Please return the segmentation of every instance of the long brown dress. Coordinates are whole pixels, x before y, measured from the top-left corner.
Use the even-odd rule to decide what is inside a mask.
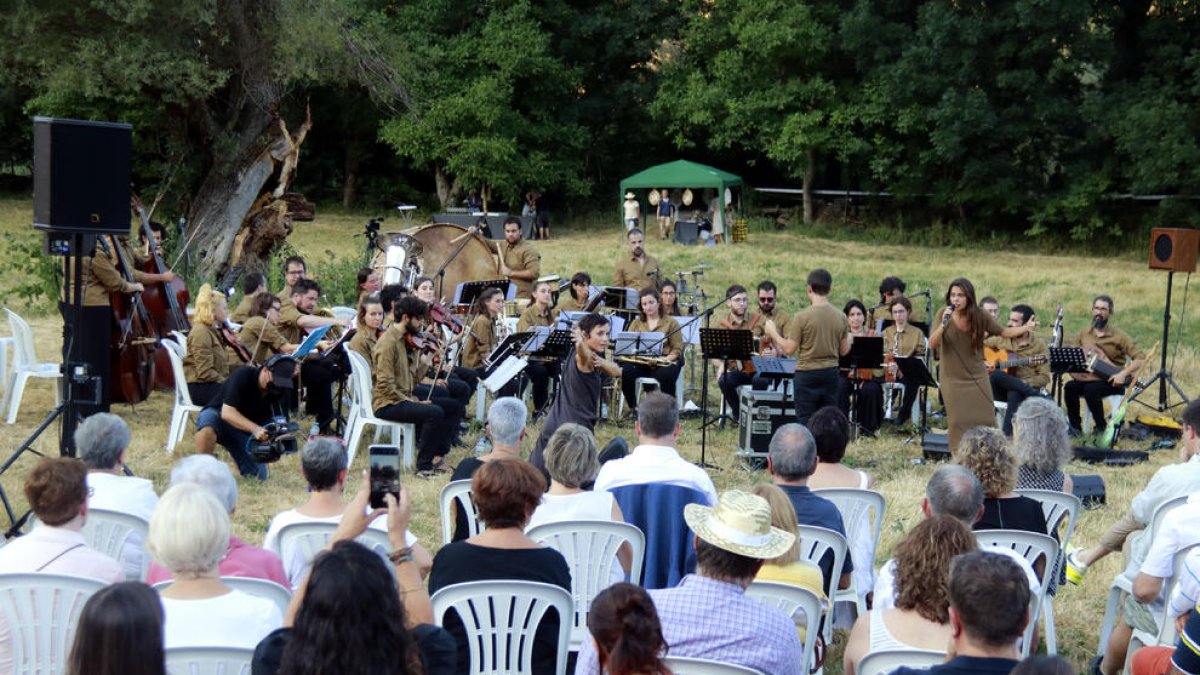
[[[939,383],[947,417],[949,450],[956,453],[961,438],[966,431],[977,426],[996,427],[992,390],[982,353],[972,345],[970,334],[959,330],[952,319],[947,325],[942,335]],[[987,335],[999,335],[1004,330],[991,316],[984,313],[985,323],[984,329]]]

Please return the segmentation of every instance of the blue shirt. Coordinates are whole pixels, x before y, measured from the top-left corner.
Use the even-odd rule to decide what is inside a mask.
[[[846,532],[840,511],[831,501],[819,496],[806,486],[778,485],[790,499],[797,514],[798,524],[826,528],[837,532],[845,537]],[[823,556],[820,565],[827,584],[831,575],[833,562],[831,553]],[[854,568],[849,550],[847,552],[841,574],[850,574]]]
[[[747,597],[740,585],[697,575],[687,575],[676,588],[649,591],[659,616],[663,635],[671,656],[711,659],[756,669],[768,675],[802,675],[809,671],[802,663],[803,651],[794,622],[780,610]],[[601,675],[593,641],[585,638],[580,650],[575,671],[575,675]]]
[[[985,657],[957,656],[944,663],[925,669],[915,669],[907,667],[902,667],[894,671],[891,675],[1008,675],[1017,664],[1017,660],[1007,658]]]

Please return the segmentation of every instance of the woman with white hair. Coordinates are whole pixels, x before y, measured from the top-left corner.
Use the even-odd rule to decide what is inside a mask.
[[[164,629],[164,648],[213,646],[218,647],[254,648],[262,638],[282,624],[282,613],[273,601],[232,589],[221,582],[218,566],[227,549],[231,527],[228,512],[211,491],[197,484],[185,483],[168,488],[150,520],[148,549],[152,556],[174,574],[175,582],[160,591],[165,618]]]
[[[1017,489],[1040,489],[1060,491],[1071,495],[1074,486],[1070,477],[1062,470],[1073,456],[1066,415],[1050,398],[1031,397],[1023,401],[1013,417],[1013,429],[1012,452],[1018,463]]]
[[[210,490],[220,501],[231,517],[236,509],[238,494],[237,483],[228,465],[212,455],[197,454],[183,458],[171,469],[170,486],[191,483],[200,485]],[[231,533],[225,555],[220,562],[219,569],[221,576],[260,578],[275,582],[286,588],[290,588],[290,583],[279,557],[270,551],[247,543]],[[171,571],[158,563],[152,562],[148,571],[146,582],[151,585],[174,578]]]
[[[451,481],[470,480],[479,468],[486,463],[497,459],[506,458],[521,460],[521,444],[526,435],[526,425],[528,414],[524,401],[515,397],[508,396],[497,398],[488,409],[485,432],[491,443],[491,452],[477,457],[467,457],[458,464],[451,476]],[[466,540],[470,535],[466,515],[460,512],[455,502],[454,509],[456,525],[452,541]]]

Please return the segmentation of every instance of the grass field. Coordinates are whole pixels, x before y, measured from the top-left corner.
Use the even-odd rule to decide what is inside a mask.
[[[835,277],[831,300],[840,305],[853,296],[874,305],[879,279],[892,273],[907,280],[909,295],[931,288],[937,309],[950,279],[965,275],[981,295],[995,295],[1004,307],[1021,301],[1034,305],[1047,337],[1055,306],[1063,305],[1068,336],[1086,326],[1092,295],[1103,292],[1116,298],[1115,324],[1128,331],[1146,349],[1160,337],[1166,274],[1147,270],[1142,254],[1117,259],[1074,256],[1065,251],[1051,255],[1018,254],[1001,250],[873,246],[868,242],[823,240],[787,233],[753,231],[749,243],[715,248],[680,247],[652,240],[647,247],[672,277],[707,264],[701,285],[711,300],[721,297],[727,284],[738,283],[751,287],[770,277],[780,286],[780,306],[792,312],[802,307],[805,274],[813,267],[826,267]],[[895,434],[856,442],[846,462],[872,472],[889,505],[876,564],[888,558],[903,534],[919,516],[918,504],[932,467],[919,463],[920,447]],[[542,273],[570,274],[585,269],[599,284],[608,282],[614,262],[624,253],[623,234],[616,224],[580,223],[554,229],[554,240],[536,244],[542,255]],[[1059,651],[1081,668],[1094,651],[1109,582],[1120,569],[1119,556],[1111,556],[1092,571],[1083,587],[1064,587],[1056,600]],[[162,448],[173,397],[161,391],[139,406],[114,406],[135,430],[129,457],[131,469],[165,489],[171,462],[190,452],[190,438],[171,453]],[[240,502],[234,520],[237,535],[259,543],[272,515],[306,499],[296,457],[289,457],[272,466],[267,484],[242,481]],[[1131,498],[1158,468],[1175,460],[1175,451],[1160,451],[1146,464],[1118,470],[1072,463],[1070,473],[1102,475],[1107,486],[1108,506],[1083,513],[1073,540],[1081,544],[1095,542],[1106,526],[1127,512]],[[366,218],[356,215],[319,216],[316,222],[299,224],[289,243],[313,260],[358,254],[362,240],[352,238]],[[1200,380],[1196,348],[1190,342],[1198,323],[1189,313],[1184,321],[1184,278],[1177,279],[1169,365],[1187,393],[1196,393]],[[709,433],[706,459],[722,468],[712,474],[719,490],[749,486],[768,477],[741,469],[735,459],[736,427]],[[57,361],[61,347],[61,323],[49,298],[28,306],[9,296],[5,304],[31,317],[40,359]],[[10,454],[35,428],[54,403],[49,384],[35,381],[27,390],[17,423],[4,430],[3,454]],[[445,482],[413,480],[408,483],[415,497],[414,530],[432,552],[441,544],[436,495]],[[32,238],[29,201],[0,199],[0,232]],[[37,457],[24,454],[0,480],[18,512],[22,509],[21,478]],[[695,417],[684,421],[679,450],[686,458],[700,459],[700,425]],[[0,288],[12,287],[17,262],[10,251],[0,253]],[[596,430],[601,444],[617,434],[635,442],[630,426],[603,424]],[[48,454],[57,453],[57,426],[44,434],[33,446]],[[833,646],[827,672],[840,673],[840,646]],[[709,399],[715,406],[720,394],[713,385]],[[1156,403],[1158,394],[1148,391],[1143,400]],[[320,279],[320,264],[313,264],[310,274]],[[689,390],[688,397],[699,404],[699,392]],[[364,452],[354,462],[361,469]],[[450,458],[458,461],[468,450]],[[913,318],[924,318],[919,308]]]

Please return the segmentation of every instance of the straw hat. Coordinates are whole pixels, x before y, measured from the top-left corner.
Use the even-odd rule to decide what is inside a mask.
[[[632,192],[627,192],[624,197],[626,200],[635,199],[636,197],[634,193]]]
[[[759,496],[737,490],[730,490],[721,495],[715,507],[709,507],[699,504],[688,504],[684,510],[684,517],[687,524],[699,538],[726,551],[757,559],[771,559],[784,554],[794,543],[795,535],[771,526],[771,515],[769,503]]]
[[[681,198],[684,206],[689,206],[692,204],[694,197],[692,191],[689,189],[685,189],[682,194]]]

